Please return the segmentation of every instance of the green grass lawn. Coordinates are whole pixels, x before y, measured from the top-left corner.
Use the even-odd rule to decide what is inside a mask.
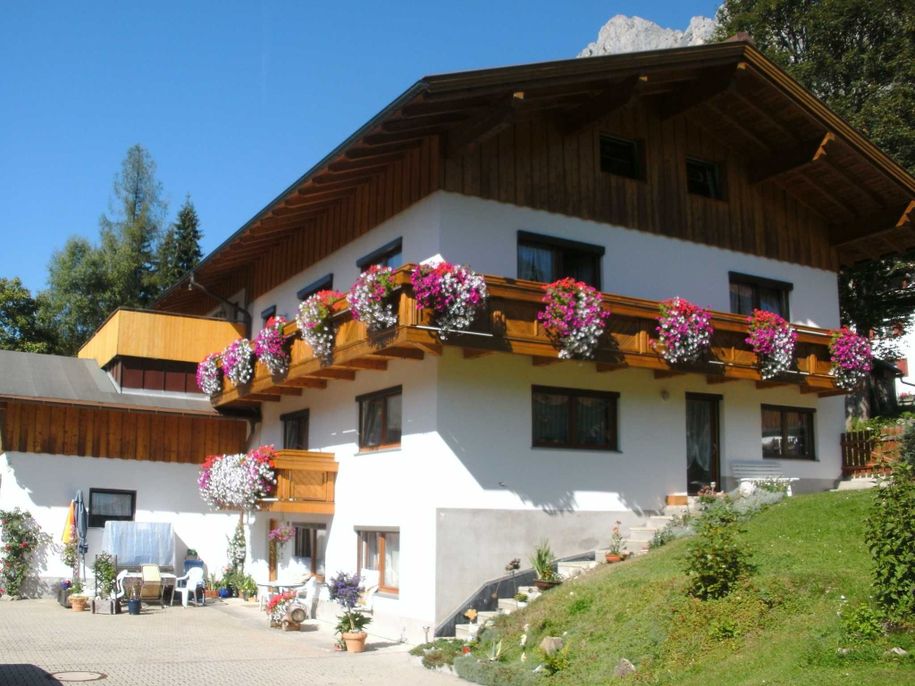
[[[872,641],[854,640],[845,637],[839,612],[844,604],[850,609],[868,598],[871,577],[870,558],[864,543],[864,521],[873,497],[869,491],[799,495],[767,509],[747,522],[741,538],[750,545],[757,571],[747,586],[721,600],[703,602],[686,596],[682,566],[687,540],[681,539],[636,560],[602,568],[550,591],[523,611],[499,619],[495,627],[485,632],[474,652],[481,657],[489,655],[493,644],[501,640],[502,664],[526,674],[543,659],[537,647],[544,636],[564,636],[568,658],[562,669],[542,683],[577,685],[608,683],[621,656],[631,660],[639,670],[625,682],[644,684],[848,684],[866,685],[915,683],[915,657],[895,658],[884,653],[895,645],[915,654],[915,634],[906,631]],[[525,662],[521,661],[520,639],[524,625],[529,625]]]

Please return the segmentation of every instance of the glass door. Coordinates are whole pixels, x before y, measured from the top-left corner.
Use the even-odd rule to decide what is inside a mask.
[[[705,486],[715,483],[720,489],[719,420],[719,396],[695,394],[686,394],[686,437],[688,494],[695,495]]]

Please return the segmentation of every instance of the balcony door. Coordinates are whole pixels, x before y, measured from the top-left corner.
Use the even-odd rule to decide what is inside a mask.
[[[720,441],[719,408],[720,396],[697,394],[686,394],[686,453],[688,494],[695,495],[705,486],[715,483],[720,489],[720,455],[719,451]]]

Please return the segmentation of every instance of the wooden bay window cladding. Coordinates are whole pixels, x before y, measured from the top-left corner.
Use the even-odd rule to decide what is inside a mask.
[[[336,315],[336,346],[331,364],[315,359],[310,348],[298,337],[295,322],[288,323],[284,334],[292,339],[288,377],[276,380],[259,364],[252,381],[247,388],[227,387],[212,399],[218,407],[262,401],[279,401],[283,395],[300,395],[303,388],[323,389],[328,385],[385,370],[391,359],[420,360],[427,354],[440,355],[443,346],[430,322],[429,313],[417,308],[409,277],[415,265],[406,265],[395,273],[394,309],[398,314],[398,323],[387,330],[369,334],[347,309]],[[649,369],[660,375],[691,373],[706,374],[710,383],[738,380],[762,382],[757,357],[746,342],[748,327],[745,315],[712,312],[712,324],[715,330],[707,360],[691,365],[669,365],[654,349],[660,302],[605,293],[601,298],[613,315],[607,320],[607,330],[593,359],[597,372],[609,372],[628,367]],[[488,304],[472,326],[472,333],[451,335],[444,345],[462,348],[467,359],[493,351],[530,356],[535,364],[561,362],[536,315],[542,309],[543,283],[487,275]],[[828,349],[831,331],[796,324],[798,335],[794,369],[764,385],[794,384],[803,392],[825,395],[842,394],[833,381]],[[390,389],[358,397],[361,450],[400,445],[400,389]]]
[[[366,586],[370,586],[372,578],[377,575],[378,591],[395,594],[399,592],[399,531],[358,531],[358,568]]]
[[[20,401],[7,402],[3,425],[2,450],[22,452],[131,459],[183,463],[200,463],[210,454],[243,452],[246,448],[247,425],[244,420],[211,416],[183,415],[95,407]]]
[[[619,393],[575,389],[532,386],[532,443],[534,447],[604,450],[618,450],[617,408]]]
[[[814,432],[815,410],[810,408],[800,408],[762,405],[762,449],[764,458],[797,459],[815,460],[815,436]]]
[[[274,463],[277,482],[274,497],[259,502],[259,508],[266,511],[323,514],[334,514],[335,485],[338,466],[334,454],[300,450],[284,449],[276,452]]]

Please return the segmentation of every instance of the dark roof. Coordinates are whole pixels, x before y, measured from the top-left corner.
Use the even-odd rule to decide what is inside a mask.
[[[417,81],[282,192],[212,252],[194,270],[198,282],[211,285],[257,258],[266,248],[301,230],[306,219],[332,212],[342,196],[353,192],[427,139],[441,137],[450,147],[496,129],[511,113],[514,93],[523,93],[527,110],[569,115],[613,98],[614,91],[630,80],[645,77],[645,86],[639,89],[640,97],[675,97],[687,103],[717,96],[732,106],[743,103],[739,127],[767,147],[778,147],[777,163],[791,137],[822,141],[818,156],[831,140],[829,154],[846,173],[830,175],[828,183],[860,205],[852,227],[837,223],[832,233],[844,241],[840,257],[845,264],[868,258],[873,250],[906,250],[915,247],[915,233],[909,215],[915,215],[915,179],[867,139],[748,42],[734,41],[698,46],[548,62],[428,76]],[[187,282],[187,274],[163,294],[155,306],[161,309],[179,308],[198,296],[181,287]],[[747,93],[727,87],[736,67],[743,68]],[[796,183],[791,192],[819,193]]]
[[[62,356],[0,350],[0,399],[15,399],[127,409],[193,414],[217,414],[207,398],[189,398],[127,392],[122,394],[106,372],[100,368],[95,360]]]

